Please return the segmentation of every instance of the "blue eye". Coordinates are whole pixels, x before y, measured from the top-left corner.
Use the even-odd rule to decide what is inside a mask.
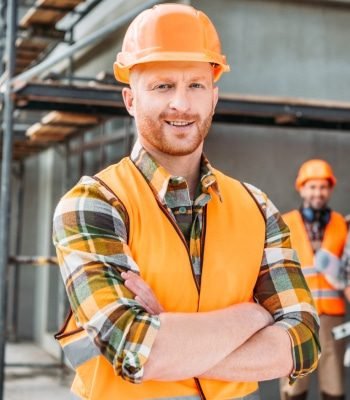
[[[170,84],[163,83],[165,84],[160,84],[154,87],[156,88],[153,89],[158,90],[167,90],[171,88],[173,86]]]
[[[201,84],[199,83],[193,83],[189,86],[192,88],[203,88],[205,87]]]

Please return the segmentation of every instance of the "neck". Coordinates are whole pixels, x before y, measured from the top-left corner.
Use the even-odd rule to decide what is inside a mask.
[[[324,210],[328,208],[327,204],[326,204],[319,208],[315,208],[310,205],[309,203],[304,201],[302,204],[302,207],[305,208],[310,208],[314,210],[315,211],[320,211]]]
[[[199,182],[200,176],[200,166],[202,151],[202,145],[192,153],[187,155],[179,156],[175,156],[166,154],[159,151],[155,149],[149,149],[145,148],[148,153],[152,156],[157,163],[167,170],[171,175],[175,176],[179,176],[183,177],[186,181],[189,189],[191,199],[193,199],[195,194],[196,189]]]

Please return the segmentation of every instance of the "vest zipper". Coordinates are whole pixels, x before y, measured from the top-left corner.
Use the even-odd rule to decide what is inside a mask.
[[[156,197],[157,202],[159,206],[162,211],[174,228],[178,234],[183,243],[184,244],[188,254],[191,267],[192,275],[199,295],[200,297],[200,288],[197,281],[192,267],[192,263],[190,251],[188,245],[184,236],[182,232],[171,216],[166,208]],[[203,212],[203,223],[201,237],[201,251],[200,249],[201,255],[201,272],[203,265],[204,248],[204,244],[206,233],[206,212],[207,206],[205,206]],[[195,383],[197,387],[201,400],[206,400],[205,394],[202,389],[198,378],[194,378]],[[198,302],[197,310],[198,312],[199,304]]]
[[[206,233],[207,217],[207,205],[205,205],[203,211],[202,231],[201,234],[201,240],[200,259],[200,263],[201,277],[202,279],[203,271],[203,267],[204,253],[204,249],[206,237]]]
[[[202,389],[199,381],[198,378],[194,378],[197,388],[199,392],[199,395],[201,400],[206,400],[205,394],[204,393]]]

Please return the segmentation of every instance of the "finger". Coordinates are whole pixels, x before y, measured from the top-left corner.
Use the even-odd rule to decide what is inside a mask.
[[[151,313],[158,314],[165,311],[160,304],[158,300],[150,287],[138,274],[128,271],[121,274],[125,280],[124,285],[137,297],[138,297]]]
[[[142,280],[142,279],[139,274],[136,273],[130,270],[127,271],[123,271],[121,274],[121,275],[124,279],[128,278],[133,279],[131,278],[138,279]]]
[[[149,313],[153,315],[155,314],[155,310],[152,308],[142,300],[139,296],[135,296],[135,300]]]
[[[142,282],[140,286],[137,281],[132,279],[128,279],[125,281],[125,285],[135,296],[135,300],[136,300],[147,309],[147,311],[153,314],[159,314],[164,311],[163,307],[160,304],[158,300],[155,296],[152,290],[148,286],[146,287]]]
[[[124,283],[127,288],[137,297],[142,300],[140,301],[145,305],[154,312],[157,308],[158,309],[157,305],[157,301],[153,293],[148,286],[144,285],[145,284],[134,279],[128,279],[130,278],[126,279]]]
[[[144,300],[148,299],[147,303],[148,302],[154,297],[153,291],[152,290],[146,282],[141,278],[136,275],[135,274],[131,275],[128,274],[126,279],[125,281],[125,285],[131,290],[132,290],[134,294],[141,296]]]
[[[142,290],[149,291],[151,290],[148,284],[138,275],[130,271],[126,272],[123,272],[121,275],[123,279],[134,282],[136,287],[140,288]]]
[[[146,284],[141,280],[139,280],[133,277],[127,277],[124,282],[126,286],[133,290],[134,291],[136,291],[135,294],[139,294],[146,293],[150,292],[150,289],[148,285]]]

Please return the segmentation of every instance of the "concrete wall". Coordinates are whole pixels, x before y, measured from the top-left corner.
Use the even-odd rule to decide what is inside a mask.
[[[191,3],[208,14],[216,25],[222,39],[223,49],[232,68],[232,72],[225,75],[220,84],[224,92],[244,93],[325,99],[350,100],[349,86],[350,82],[350,40],[350,8],[334,7],[304,1],[242,0],[223,0],[214,2],[210,0],[196,0]]]
[[[32,256],[37,255],[37,247],[41,239],[38,234],[38,221],[39,211],[38,204],[39,192],[38,187],[39,183],[38,179],[39,173],[39,157],[31,157],[26,161],[25,166],[24,195],[23,225],[22,230],[22,254]],[[33,338],[35,311],[34,302],[36,285],[35,278],[35,267],[27,265],[22,265],[20,271],[20,287],[18,295],[19,297],[18,324],[18,331],[21,338]],[[45,216],[43,223],[47,224],[47,219]]]
[[[215,124],[212,129],[207,139],[205,150],[213,165],[238,179],[255,185],[265,191],[280,210],[284,212],[294,207],[299,207],[300,199],[294,188],[294,183],[300,164],[309,158],[322,158],[330,162],[338,179],[338,183],[335,189],[331,203],[335,210],[345,213],[350,213],[350,160],[349,156],[350,144],[350,133],[342,133],[334,131],[306,130],[279,128],[265,128],[254,126],[247,126]]]

